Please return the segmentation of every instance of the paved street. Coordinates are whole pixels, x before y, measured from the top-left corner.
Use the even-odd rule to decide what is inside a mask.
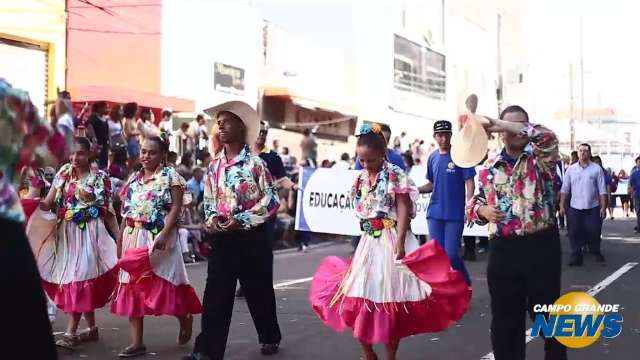
[[[275,258],[275,281],[280,323],[284,337],[280,353],[273,359],[359,359],[359,347],[349,333],[337,334],[322,325],[310,309],[307,298],[310,277],[321,259],[329,255],[348,256],[351,248],[346,242],[318,244],[308,253],[278,253]],[[473,279],[474,291],[470,309],[460,323],[441,333],[416,336],[404,340],[399,351],[399,359],[492,359],[489,337],[490,312],[486,278],[486,254],[482,254],[476,262],[467,263]],[[602,339],[586,349],[568,351],[570,358],[584,360],[614,359],[618,360],[637,359],[637,351],[640,338],[640,264],[627,272],[595,296],[602,303],[620,303],[623,308],[624,321],[622,334],[616,339]],[[627,263],[640,261],[640,237],[633,233],[635,218],[619,218],[605,221],[603,251],[607,259],[606,265],[596,264],[591,257],[585,258],[585,267],[567,268],[568,241],[563,230],[563,292],[588,290]],[[115,359],[118,351],[128,343],[127,319],[116,317],[104,309],[97,314],[102,339],[99,343],[85,345],[74,352],[62,352],[62,359]],[[176,359],[191,347],[179,348],[175,343],[178,327],[176,319],[165,317],[149,317],[145,324],[145,341],[150,353],[146,359]],[[236,301],[226,358],[242,360],[264,358],[259,353],[256,334],[244,301]],[[201,296],[204,287],[207,264],[197,264],[189,267],[190,278]],[[535,339],[527,345],[528,359],[542,359],[542,340]],[[66,318],[60,313],[54,327],[56,331],[63,331]],[[196,335],[200,325],[198,316],[193,329]]]

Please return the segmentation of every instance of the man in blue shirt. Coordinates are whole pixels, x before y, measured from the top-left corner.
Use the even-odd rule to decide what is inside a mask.
[[[186,186],[187,190],[192,193],[194,199],[193,200],[197,203],[201,202],[201,196],[204,190],[204,184],[203,179],[204,175],[204,171],[201,167],[197,167],[193,170],[193,174],[192,178],[187,181]]]
[[[633,172],[629,180],[629,191],[636,205],[637,221],[637,225],[635,229],[636,233],[640,232],[640,210],[637,204],[640,204],[640,171],[633,171]],[[640,164],[640,157],[637,157],[635,161],[638,164]],[[636,166],[637,169],[639,165]]]
[[[392,149],[388,148],[387,151],[387,161],[399,167],[406,172],[406,165],[402,156]],[[391,137],[391,130],[389,126],[385,124],[381,124],[381,131],[388,145]],[[355,170],[361,170],[363,169],[362,165],[357,158],[355,166]]]
[[[474,168],[460,168],[453,163],[450,153],[451,144],[452,126],[449,121],[441,120],[434,123],[434,138],[438,145],[438,150],[431,153],[427,162],[427,177],[428,183],[420,188],[421,193],[432,193],[427,212],[429,236],[437,241],[445,249],[453,268],[462,272],[467,283],[471,283],[469,274],[459,254],[460,244],[464,227],[465,209],[466,202],[473,196],[475,189],[474,177],[476,173]]]

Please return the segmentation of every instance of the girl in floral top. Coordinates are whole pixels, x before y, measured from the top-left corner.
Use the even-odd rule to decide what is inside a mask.
[[[410,221],[415,215],[415,201],[418,196],[418,189],[400,168],[385,161],[386,143],[381,134],[379,125],[361,127],[356,153],[364,166],[353,185],[351,194],[356,206],[356,212],[363,234],[351,262],[333,256],[324,259],[315,273],[310,290],[310,301],[315,312],[326,325],[339,332],[349,328],[360,342],[365,360],[378,359],[372,348],[372,343],[385,343],[387,359],[395,359],[400,339],[417,333],[441,331],[460,318],[466,311],[470,296],[467,286],[461,273],[452,269],[445,252],[435,241],[431,241],[421,247],[409,228]]]
[[[89,162],[90,142],[85,138],[76,138],[71,158],[71,163],[65,164],[56,175],[49,193],[40,206],[41,210],[47,211],[52,210],[57,215],[58,223],[55,235],[40,239],[31,239],[39,246],[36,250],[36,256],[45,291],[59,309],[70,315],[65,335],[56,344],[61,347],[73,348],[80,342],[98,340],[98,328],[96,327],[94,310],[102,307],[109,301],[117,280],[117,274],[115,267],[117,261],[115,241],[107,231],[107,226],[113,234],[117,234],[118,228],[112,208],[109,178],[103,171],[92,171]],[[89,325],[88,329],[78,334],[77,329],[83,314]],[[42,212],[38,216],[45,216]]]
[[[193,315],[201,312],[201,304],[189,282],[183,261],[180,247],[177,243],[177,220],[181,210],[185,181],[173,168],[164,166],[163,161],[168,151],[168,142],[160,137],[151,137],[144,140],[141,150],[141,162],[144,168],[133,174],[121,191],[123,224],[123,231],[118,242],[118,253],[123,255],[119,263],[124,270],[120,272],[118,289],[111,308],[112,312],[118,315],[129,317],[131,328],[131,345],[122,350],[119,357],[131,357],[146,354],[146,348],[143,342],[143,317],[147,315],[171,315],[178,318],[180,326],[178,343],[184,345],[191,339]]]

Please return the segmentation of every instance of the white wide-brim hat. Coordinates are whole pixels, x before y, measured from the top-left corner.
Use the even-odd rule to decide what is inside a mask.
[[[485,117],[474,114],[477,107],[477,96],[471,94],[466,101],[467,112],[465,115],[468,121],[460,131],[452,135],[451,144],[451,153],[452,161],[458,166],[462,168],[469,168],[477,166],[484,158],[488,149],[488,136],[482,124],[489,122]]]
[[[239,117],[243,122],[247,130],[247,138],[244,140],[249,144],[253,143],[258,137],[260,129],[260,122],[258,114],[255,109],[245,102],[239,101],[230,101],[204,110],[204,112],[214,119],[216,119],[218,113],[225,111],[232,113]]]

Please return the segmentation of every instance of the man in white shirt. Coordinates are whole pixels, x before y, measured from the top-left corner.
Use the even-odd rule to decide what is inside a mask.
[[[165,109],[162,113],[162,119],[159,125],[160,132],[164,132],[171,136],[172,134],[172,128],[173,124],[172,117],[172,111],[169,109]]]
[[[581,144],[578,149],[579,161],[571,166],[566,170],[561,190],[560,209],[560,216],[568,215],[569,225],[569,235],[572,251],[569,266],[583,266],[583,246],[588,245],[589,251],[595,258],[597,262],[604,262],[605,260],[600,250],[602,221],[606,216],[608,193],[605,183],[603,170],[599,165],[591,161],[591,147],[587,144]],[[568,209],[566,203],[570,203]]]
[[[343,153],[340,160],[335,163],[332,167],[333,169],[348,170],[351,168],[350,158],[349,154],[345,153]]]

